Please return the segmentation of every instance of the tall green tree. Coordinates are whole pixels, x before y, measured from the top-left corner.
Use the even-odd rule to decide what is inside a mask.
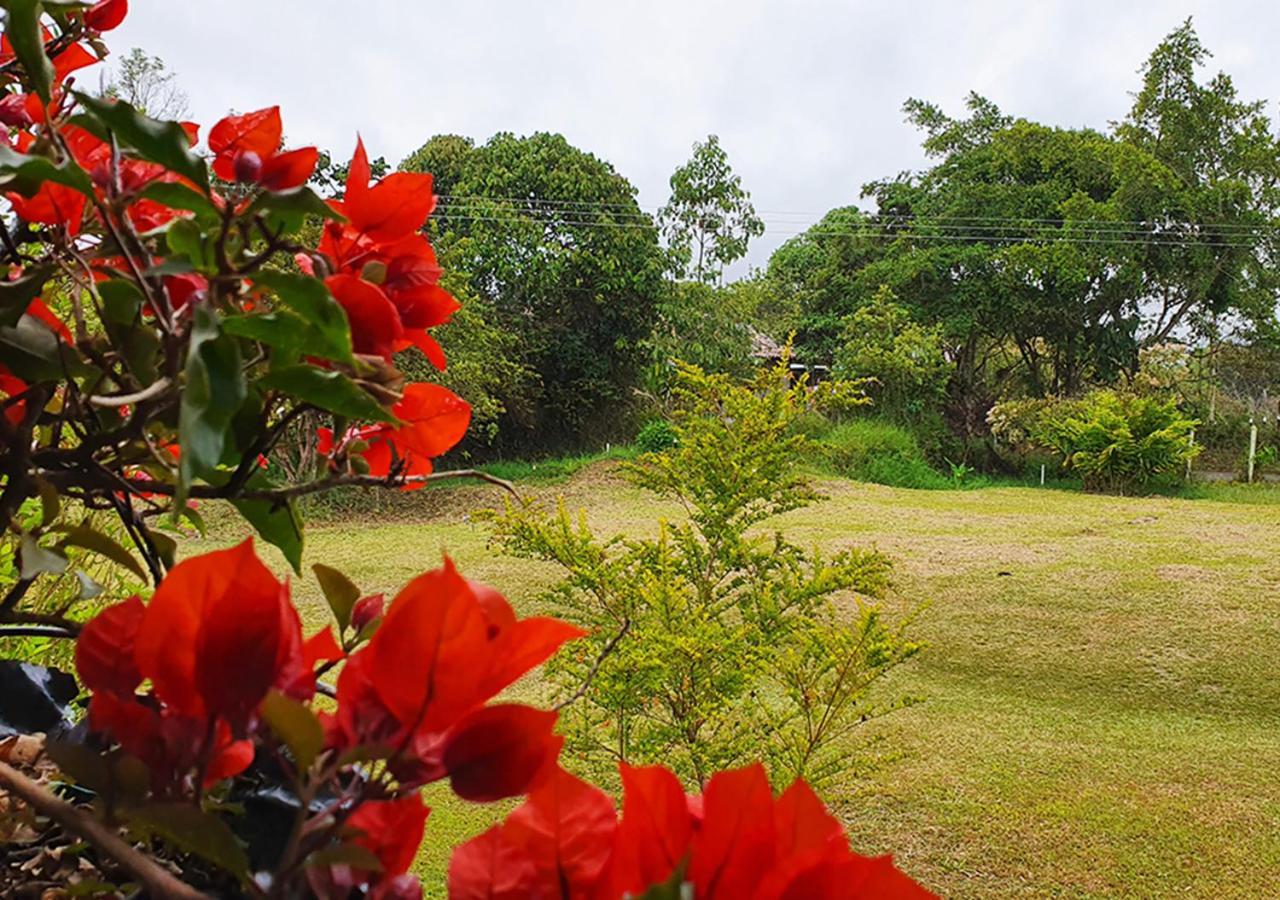
[[[858,275],[865,266],[883,257],[886,245],[883,234],[863,211],[854,206],[832,209],[819,222],[802,234],[791,238],[772,254],[766,270],[766,280],[777,299],[773,305],[781,313],[774,327],[763,329],[779,340],[794,330],[797,357],[804,361],[828,365],[843,343],[845,319],[870,297],[863,295]]]
[[[1147,331],[1150,343],[1160,343],[1181,330],[1214,337],[1232,313],[1241,316],[1256,328],[1272,328],[1276,315],[1277,272],[1275,262],[1280,246],[1276,226],[1280,209],[1280,141],[1266,112],[1266,102],[1242,100],[1230,76],[1222,71],[1203,81],[1197,77],[1211,57],[1188,19],[1157,46],[1141,69],[1142,83],[1129,114],[1115,129],[1121,141],[1138,148],[1166,165],[1176,181],[1171,213],[1181,244],[1152,244],[1144,260],[1144,292],[1149,301]]]
[[[692,158],[675,170],[670,179],[671,197],[659,214],[659,221],[670,250],[673,265],[678,275],[699,282],[720,283],[725,267],[746,255],[750,240],[764,234],[764,223],[756,214],[748,192],[743,188],[740,177],[734,173],[717,136],[712,133],[705,142],[694,143]]]
[[[532,373],[541,391],[519,419],[508,409],[500,423],[499,444],[524,450],[561,448],[601,440],[622,432],[627,407],[645,358],[644,342],[651,332],[663,286],[664,259],[655,225],[638,207],[635,188],[608,163],[571,145],[561,134],[539,133],[524,137],[502,132],[482,145],[469,147],[464,139],[436,137],[404,162],[405,169],[440,169],[436,190],[447,187],[448,201],[434,218],[436,244],[467,277],[469,291],[484,302],[492,324],[516,336],[520,364]]]

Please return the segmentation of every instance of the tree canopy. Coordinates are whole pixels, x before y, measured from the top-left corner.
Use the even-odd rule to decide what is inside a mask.
[[[435,137],[404,161],[403,168],[438,168],[437,191],[446,197],[439,219],[437,242],[469,279],[469,290],[492,310],[494,324],[518,336],[520,362],[537,374],[541,394],[527,419],[504,419],[503,434],[524,446],[555,447],[606,436],[618,417],[601,415],[625,403],[638,375],[662,286],[663,258],[655,225],[638,207],[635,188],[608,163],[571,145],[561,134],[539,133],[524,137],[502,132],[478,147],[459,137]]]

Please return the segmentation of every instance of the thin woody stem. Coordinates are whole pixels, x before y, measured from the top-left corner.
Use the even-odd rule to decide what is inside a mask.
[[[0,785],[24,802],[37,812],[87,841],[112,858],[138,880],[150,896],[188,900],[208,900],[208,896],[184,883],[123,840],[116,832],[69,803],[54,796],[39,785],[6,763],[0,761]]]

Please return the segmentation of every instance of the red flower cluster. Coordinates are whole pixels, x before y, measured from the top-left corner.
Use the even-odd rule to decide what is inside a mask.
[[[462,439],[470,423],[471,411],[469,404],[447,389],[433,383],[415,383],[406,386],[401,399],[391,411],[403,424],[399,426],[384,424],[352,428],[343,436],[343,444],[364,460],[371,475],[418,476],[432,472],[432,459],[443,454]],[[331,456],[336,449],[332,429],[319,428],[317,450],[323,456]],[[405,483],[404,490],[420,488],[423,482]]]
[[[315,146],[281,153],[283,129],[278,105],[246,114],[229,116],[219,121],[209,132],[208,145],[214,156],[212,168],[224,180],[256,184],[270,191],[281,191],[302,186],[310,179],[319,157]]]
[[[492,800],[519,794],[556,758],[561,741],[552,734],[557,714],[515,704],[485,705],[500,691],[551,656],[564,642],[582,636],[582,630],[552,618],[538,617],[517,620],[508,603],[496,591],[464,580],[447,559],[444,566],[410,582],[393,600],[371,642],[350,656],[337,681],[337,712],[324,716],[329,745],[339,750],[379,747],[402,784],[420,785],[449,776],[454,791],[470,800]]]
[[[110,734],[130,753],[146,762],[154,775],[153,790],[181,793],[192,774],[206,784],[241,772],[253,760],[252,744],[244,738],[258,705],[272,687],[299,698],[309,698],[314,691],[314,667],[319,658],[333,659],[337,648],[328,630],[303,643],[299,618],[289,599],[288,584],[279,582],[257,558],[251,539],[233,548],[192,558],[174,567],[146,605],[137,596],[108,607],[85,625],[76,645],[76,665],[82,682],[92,693],[88,721],[94,730]],[[151,681],[151,697],[140,697],[136,692],[145,679]]]
[[[760,764],[713,775],[701,796],[686,797],[677,778],[663,767],[633,767],[620,764],[624,794],[621,820],[604,792],[557,768],[504,822],[454,850],[447,881],[451,900],[530,897],[599,900],[640,896],[651,887],[675,883],[690,885],[697,900],[811,900],[869,898],[920,900],[934,896],[894,867],[890,856],[864,857],[852,852],[840,824],[802,780],[774,798],[766,773]]]
[[[420,233],[435,204],[431,175],[397,172],[370,186],[370,166],[362,141],[358,141],[349,169],[344,198],[330,203],[347,221],[327,223],[318,249],[327,259],[333,274],[325,282],[347,312],[356,351],[389,359],[394,352],[417,345],[438,369],[445,368],[444,353],[427,329],[446,323],[459,305],[439,284],[441,270],[428,240]]]

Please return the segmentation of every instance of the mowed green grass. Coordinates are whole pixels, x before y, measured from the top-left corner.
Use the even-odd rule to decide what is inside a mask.
[[[826,499],[779,521],[792,540],[829,549],[874,544],[898,561],[895,592],[885,605],[896,616],[918,611],[913,633],[930,644],[926,652],[894,676],[888,691],[922,696],[923,703],[868,725],[865,738],[877,737],[881,765],[826,798],[847,823],[854,847],[863,852],[894,852],[901,866],[933,890],[950,897],[1280,897],[1280,569],[1276,561],[1280,516],[1275,493],[1250,492],[1243,502],[1157,498],[1115,498],[1036,488],[997,487],[971,491],[917,491],[823,480]],[[340,567],[366,590],[390,592],[449,552],[467,576],[499,586],[526,615],[555,574],[545,565],[501,557],[486,547],[486,533],[463,516],[468,509],[502,500],[496,492],[467,489],[441,493],[438,513],[417,501],[408,521],[359,521],[309,527],[306,560]],[[562,492],[601,529],[640,532],[677,510],[624,484],[605,465],[588,468],[562,485],[529,489],[549,501]],[[427,797],[433,808],[420,868],[432,893],[440,894],[450,846],[486,828],[506,810],[463,804],[438,785]],[[313,624],[326,614],[310,576],[297,580],[295,594]],[[537,696],[536,679],[521,689]]]

